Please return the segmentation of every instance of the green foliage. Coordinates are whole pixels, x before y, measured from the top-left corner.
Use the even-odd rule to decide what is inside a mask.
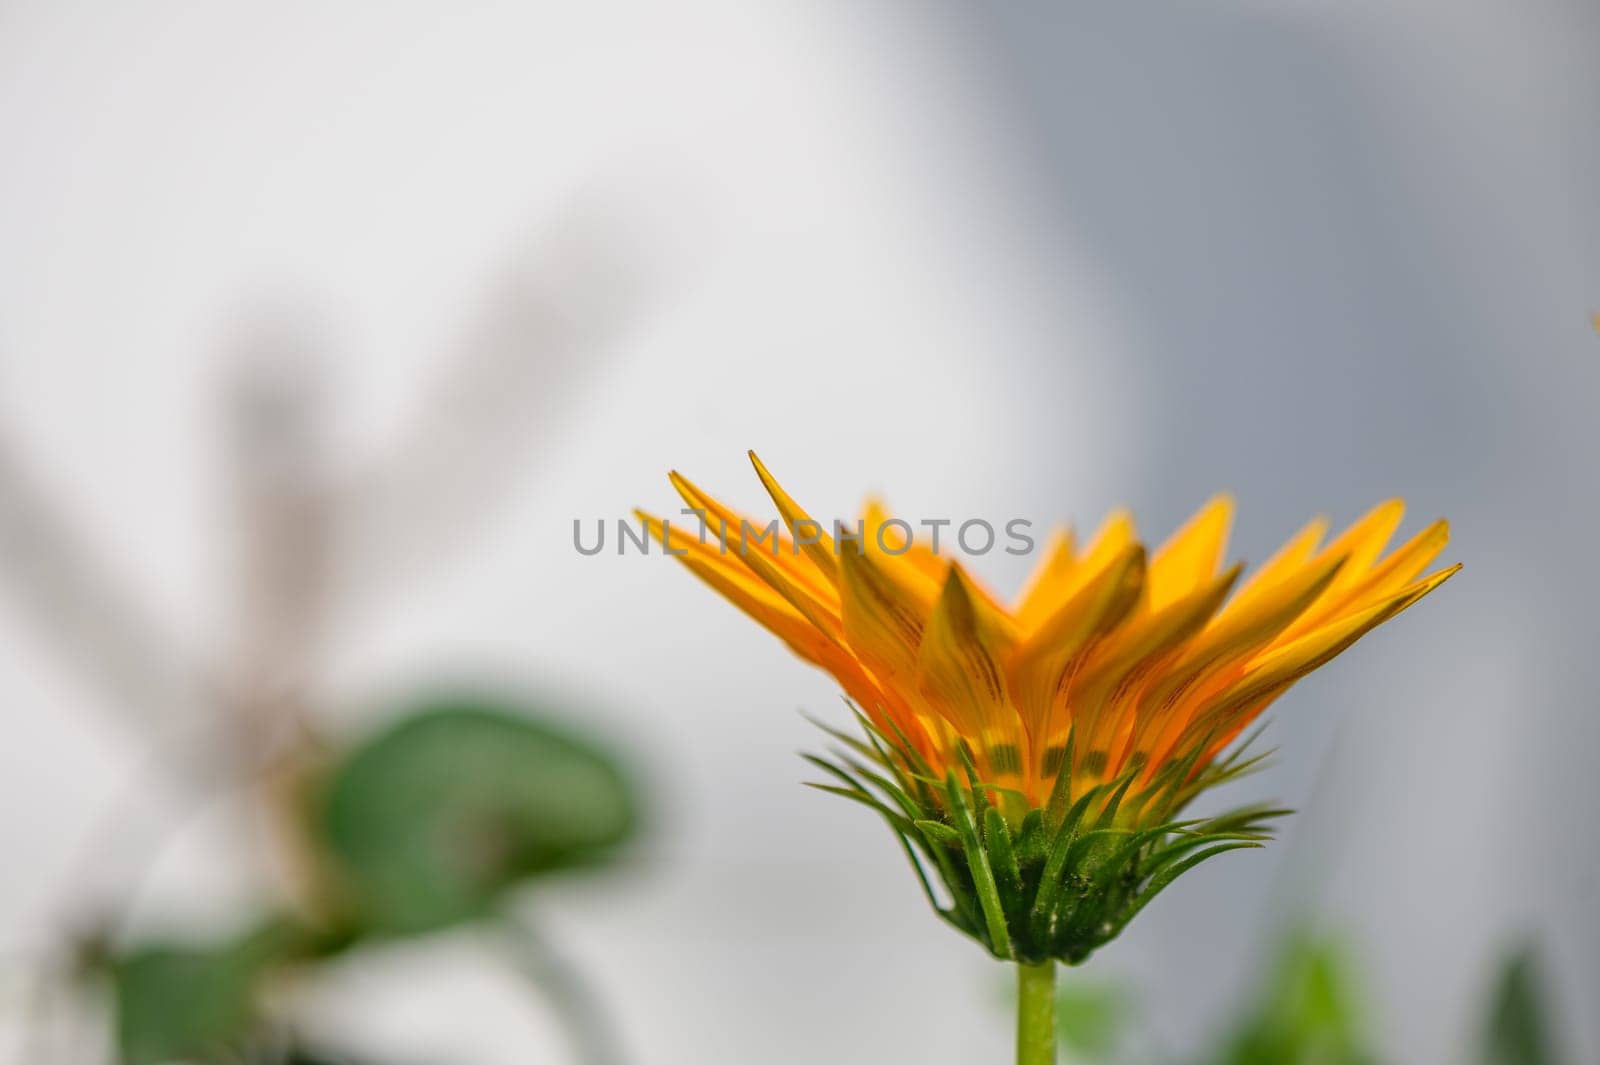
[[[1217,1065],[1372,1065],[1375,1060],[1358,999],[1357,982],[1342,952],[1330,941],[1301,934],[1288,940],[1261,995],[1214,1059]]]
[[[1175,1059],[1195,1065],[1376,1065],[1380,1061],[1363,1007],[1362,980],[1337,940],[1300,931],[1283,941],[1269,975],[1221,1040],[1211,1047]],[[1476,1065],[1564,1065],[1535,951],[1525,947],[1509,956],[1499,973],[1494,994],[1477,1039]],[[1132,1010],[1129,1000],[1117,988],[1082,976],[1063,982],[1057,992],[1057,1039],[1068,1060],[1104,1065],[1125,1060],[1117,1053]]]
[[[1197,793],[1247,771],[1259,761],[1240,756],[1197,770],[1193,760],[1168,766],[1147,788],[1133,791],[1138,770],[1084,789],[1074,800],[1070,771],[1064,771],[1045,810],[1029,810],[1018,793],[980,780],[968,755],[963,777],[951,770],[941,779],[902,737],[886,737],[857,713],[868,742],[822,725],[844,745],[829,758],[806,757],[835,782],[811,785],[862,804],[878,813],[898,836],[929,901],[941,917],[997,957],[1035,964],[1054,958],[1076,965],[1119,934],[1129,921],[1182,873],[1225,851],[1260,846],[1269,836],[1266,824],[1287,811],[1252,806],[1210,819],[1177,820],[1176,815]],[[930,885],[936,875],[953,898],[950,906],[941,906]]]
[[[1125,995],[1115,987],[1082,979],[1062,981],[1057,991],[1056,999],[1058,1043],[1072,1056],[1088,1061],[1104,1061],[1117,1045],[1129,1011],[1129,1003]]]
[[[632,834],[638,818],[637,800],[620,766],[603,749],[509,708],[503,700],[432,700],[336,759],[312,805],[310,829],[338,893],[334,914],[319,914],[317,928],[286,920],[273,921],[236,940],[210,945],[142,945],[112,953],[94,968],[107,974],[114,999],[119,1056],[124,1065],[156,1065],[172,1061],[310,1065],[329,1060],[275,1038],[258,1010],[263,987],[277,975],[343,951],[371,937],[431,931],[488,915],[504,891],[539,874],[602,862]]]
[[[638,815],[636,799],[622,768],[599,746],[543,722],[482,699],[460,698],[430,703],[352,751],[331,773],[320,812],[319,829],[347,889],[354,922],[364,934],[403,934],[429,931],[482,916],[507,889],[535,875],[600,862],[633,833]]]
[[[1500,973],[1486,1028],[1481,1059],[1483,1065],[1558,1065],[1560,1059],[1555,1049],[1550,1015],[1551,1011],[1540,974],[1536,953],[1530,948],[1523,948],[1509,957]]]
[[[116,1013],[116,1037],[121,1061],[127,1065],[155,1065],[176,1060],[219,1061],[239,1053],[247,1034],[257,1022],[256,1003],[259,986],[272,967],[297,950],[298,937],[287,925],[273,923],[234,941],[208,947],[189,945],[147,945],[112,959],[109,968]]]

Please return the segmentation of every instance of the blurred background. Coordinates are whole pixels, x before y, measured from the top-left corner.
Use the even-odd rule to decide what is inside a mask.
[[[632,844],[605,867],[536,878],[516,900],[584,979],[612,1058],[645,1064],[1004,1060],[1010,1040],[1003,969],[936,925],[879,823],[798,786],[818,736],[795,710],[843,718],[832,685],[660,557],[579,556],[571,523],[670,507],[669,466],[753,510],[762,498],[742,452],[752,446],[814,514],[847,514],[874,489],[904,513],[1092,524],[1123,503],[1157,541],[1217,489],[1240,499],[1233,554],[1257,562],[1315,512],[1346,522],[1391,494],[1410,501],[1407,530],[1448,515],[1462,577],[1278,704],[1275,767],[1237,787],[1300,809],[1277,846],[1208,865],[1167,894],[1090,968],[1137,997],[1140,1060],[1195,1060],[1270,981],[1290,930],[1310,924],[1342,942],[1382,1061],[1470,1062],[1505,959],[1535,948],[1563,1061],[1600,1062],[1599,658],[1593,653],[1600,390],[1600,7],[1591,0],[1119,3],[278,4],[0,0],[0,1006],[0,1036],[16,1061],[108,1061],[104,1018],[59,990],[90,944],[217,934],[308,888],[280,824],[287,753],[379,735],[417,691],[455,685],[510,693],[623,765],[640,808]],[[482,931],[467,928],[342,954],[291,992],[297,1025],[353,1061],[486,1063],[572,1060],[570,1027]],[[978,568],[1012,590],[1031,561],[994,554]]]

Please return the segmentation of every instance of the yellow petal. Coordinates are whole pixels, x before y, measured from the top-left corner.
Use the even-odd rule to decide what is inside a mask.
[[[843,629],[851,648],[886,683],[912,680],[929,608],[868,553],[858,553],[847,545],[840,555],[841,592]]]
[[[1217,611],[1243,569],[1240,563],[1160,611],[1142,614],[1130,621],[1094,651],[1074,685],[1074,696],[1090,705],[1115,700],[1118,692],[1140,682],[1145,669],[1179,647],[1197,633]]]
[[[1329,590],[1330,599],[1342,588],[1360,579],[1377,559],[1403,519],[1405,507],[1402,500],[1391,499],[1376,506],[1323,549],[1319,556],[1324,559],[1342,556],[1348,559],[1340,574]]]
[[[1397,551],[1401,556],[1393,569],[1386,569],[1385,564],[1375,564],[1403,517],[1404,505],[1400,500],[1391,500],[1376,508],[1331,545],[1323,554],[1329,554],[1342,542],[1349,547],[1349,557],[1344,567],[1322,597],[1281,634],[1283,640],[1295,639],[1328,624],[1344,613],[1375,597],[1373,579],[1381,569],[1390,575],[1403,569],[1409,560],[1417,560],[1421,552],[1443,532],[1437,525],[1425,530]],[[1427,564],[1428,559],[1420,559],[1411,575],[1398,582],[1390,581],[1389,591],[1396,591]]]
[[[1077,770],[1099,780],[1144,761],[1146,784],[1177,756],[1210,759],[1294,683],[1448,578],[1454,568],[1417,580],[1448,542],[1448,526],[1437,522],[1385,555],[1404,512],[1399,500],[1383,503],[1326,545],[1327,522],[1313,521],[1233,593],[1240,568],[1221,573],[1233,508],[1225,495],[1209,502],[1148,561],[1127,515],[1115,512],[1085,550],[1058,532],[1013,611],[950,560],[959,545],[955,529],[945,526],[936,552],[925,529],[895,522],[881,504],[868,502],[858,536],[820,528],[752,453],[750,458],[780,516],[764,541],[749,538],[759,529],[674,473],[673,482],[688,503],[745,545],[731,553],[647,516],[652,535],[668,541],[688,568],[786,642],[798,655],[828,670],[880,728],[899,733],[939,771],[960,767],[955,752],[969,745],[985,774],[1016,775],[1015,788],[1035,802],[1042,801],[1074,729]]]
[[[828,637],[746,568],[678,527],[665,526],[660,519],[641,510],[635,511],[657,543],[670,543],[677,560],[735,606],[781,639],[795,655],[829,672],[870,719],[890,734],[903,733],[926,758],[936,749],[919,719],[893,691],[883,688],[859,660]]]
[[[945,557],[950,550],[948,545],[940,547],[943,554],[937,553],[918,541],[913,531],[908,534],[909,524],[893,516],[878,498],[869,498],[864,505],[861,518],[862,539],[859,550],[871,556],[878,565],[891,573],[930,608],[941,593],[949,565]],[[850,552],[853,548],[846,543],[841,550],[841,554]]]
[[[671,482],[690,508],[704,512],[708,519],[714,519],[720,529],[725,529],[728,542],[722,547],[727,553],[739,558],[759,572],[779,571],[788,582],[804,587],[810,597],[836,612],[838,601],[837,589],[809,563],[801,560],[792,542],[779,528],[782,522],[776,519],[762,526],[722,504],[677,472],[673,471],[668,474]],[[751,559],[768,560],[763,567]]]
[[[1273,556],[1259,567],[1246,580],[1224,610],[1224,614],[1237,610],[1274,588],[1303,567],[1312,557],[1329,527],[1326,517],[1317,517],[1297,533]]]
[[[1187,723],[1182,706],[1189,695],[1230,665],[1258,652],[1321,595],[1345,561],[1340,557],[1305,567],[1268,590],[1261,590],[1238,609],[1232,603],[1212,620],[1139,699],[1139,722],[1129,736],[1134,748],[1144,748],[1147,755],[1172,733],[1168,727],[1178,715],[1180,726]]]
[[[976,751],[997,773],[1021,773],[1021,728],[1008,701],[1004,677],[993,640],[981,618],[981,610],[959,567],[952,565],[919,647],[917,661],[918,686],[933,707],[972,742]]]
[[[1329,616],[1370,605],[1373,601],[1398,592],[1415,579],[1449,545],[1449,524],[1441,518],[1427,527],[1372,568],[1364,578],[1350,587],[1342,598],[1330,606]]]
[[[1400,593],[1359,611],[1347,615],[1290,643],[1272,650],[1251,663],[1239,679],[1221,692],[1206,713],[1222,715],[1279,693],[1297,680],[1336,657],[1374,627],[1393,618],[1455,574],[1461,567],[1458,563],[1416,583]]]
[[[796,611],[834,643],[844,641],[837,596],[832,587],[820,588],[814,577],[809,581],[803,579],[803,571],[809,568],[795,564],[784,565],[779,561],[783,556],[769,557],[762,549],[749,547],[740,535],[733,546],[719,544],[716,553],[727,551],[729,557],[736,559],[776,592]],[[674,483],[691,506],[703,509],[723,520],[732,513],[703,493],[685,479],[674,475]]]
[[[664,525],[662,520],[641,510],[635,510],[655,541],[671,548],[679,562],[745,613],[777,635],[808,660],[819,663],[818,645],[830,642],[823,634],[769,586],[746,569],[681,529]]]
[[[1152,556],[1147,583],[1150,610],[1160,610],[1215,577],[1222,561],[1233,516],[1233,501],[1228,495],[1219,495],[1207,503],[1195,516]]]
[[[1038,584],[1030,594],[1029,613],[1033,619],[1030,625],[1019,625],[1019,634],[1025,636],[1055,614],[1086,585],[1100,576],[1113,564],[1119,564],[1125,551],[1136,542],[1134,525],[1131,517],[1126,511],[1118,510],[1109,514],[1085,551],[1073,559],[1070,564],[1060,563],[1060,574]]]
[[[1319,599],[1348,563],[1344,558],[1333,557],[1310,563],[1268,589],[1263,589],[1249,601],[1236,608],[1232,604],[1209,625],[1186,654],[1185,663],[1194,664],[1233,658],[1275,638]]]
[[[1021,631],[1025,634],[1030,632],[1046,619],[1064,599],[1059,593],[1076,564],[1073,533],[1068,529],[1057,529],[1052,533],[1042,560],[1026,583],[1013,614]]]
[[[832,584],[837,586],[837,565],[833,539],[825,527],[810,517],[782,488],[752,449],[748,455],[758,475],[795,539],[820,572]],[[801,539],[812,540],[802,529],[814,529],[817,533],[814,542],[801,543]]]
[[[1039,744],[1048,739],[1052,717],[1062,692],[1070,680],[1072,666],[1094,641],[1117,626],[1138,603],[1146,568],[1143,546],[1135,544],[1124,547],[1115,560],[1100,571],[1015,648],[1008,664],[1012,692],[1030,736]]]

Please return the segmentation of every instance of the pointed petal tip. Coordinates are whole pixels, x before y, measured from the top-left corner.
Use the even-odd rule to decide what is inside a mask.
[[[1458,562],[1418,580],[1400,594],[1400,598],[1408,605],[1421,599],[1445,583],[1463,568],[1463,564]]]
[[[890,514],[887,504],[885,494],[875,491],[866,495],[861,506],[861,516],[865,519],[869,519],[875,514],[881,515],[887,518]]]
[[[1346,528],[1346,533],[1362,526],[1372,527],[1387,526],[1393,529],[1398,527],[1404,516],[1406,508],[1405,500],[1401,497],[1396,496],[1378,502],[1361,515],[1356,521]]]
[[[944,584],[956,586],[962,594],[970,596],[975,589],[974,581],[960,561],[953,559],[948,563]]]
[[[784,494],[776,479],[761,460],[754,449],[747,450],[747,455],[753,467],[764,487],[775,502],[782,503],[779,497]]]
[[[676,470],[670,470],[669,479],[676,491],[692,506],[709,501],[710,498],[685,476]]]
[[[663,543],[667,527],[661,519],[641,508],[635,507],[633,511],[634,516],[642,522],[649,537],[659,543]]]

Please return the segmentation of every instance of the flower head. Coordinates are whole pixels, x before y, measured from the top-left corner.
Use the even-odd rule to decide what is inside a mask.
[[[1002,958],[1080,960],[1109,939],[1172,878],[1215,852],[1258,844],[1274,811],[1255,807],[1203,822],[1174,819],[1197,793],[1247,769],[1239,735],[1290,686],[1445,581],[1459,566],[1422,575],[1449,540],[1442,519],[1385,554],[1404,511],[1399,500],[1383,503],[1326,544],[1327,522],[1313,521],[1245,581],[1241,564],[1223,567],[1233,503],[1214,498],[1159,549],[1147,553],[1129,516],[1118,512],[1081,548],[1069,531],[1057,531],[1024,592],[1009,605],[871,501],[856,526],[824,525],[799,508],[752,453],[752,460],[780,515],[782,530],[737,515],[676,472],[672,484],[716,535],[708,537],[640,513],[650,530],[681,562],[806,659],[833,674],[860,712],[866,740],[835,733],[847,746],[833,761],[813,760],[837,781],[824,787],[873,806],[900,835],[919,873],[937,872],[955,900],[940,913]]]

